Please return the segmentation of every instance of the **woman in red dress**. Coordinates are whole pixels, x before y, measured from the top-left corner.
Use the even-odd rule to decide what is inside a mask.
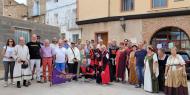
[[[102,66],[102,70],[101,74],[102,80],[102,84],[109,84],[110,80],[110,75],[109,62],[109,55],[107,50],[106,47],[102,47],[102,62],[101,60]]]
[[[98,68],[96,82],[99,84],[109,84],[110,80],[110,76],[109,63],[109,55],[107,50],[105,46],[101,48],[101,60],[98,65]]]
[[[126,67],[127,53],[126,49],[123,42],[120,43],[120,48],[117,53],[116,56],[116,79],[119,83],[119,81],[125,82],[125,77]]]

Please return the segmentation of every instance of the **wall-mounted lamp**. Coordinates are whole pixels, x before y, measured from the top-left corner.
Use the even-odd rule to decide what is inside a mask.
[[[121,27],[125,33],[126,31],[126,25],[124,17],[123,17],[121,18],[120,19]]]

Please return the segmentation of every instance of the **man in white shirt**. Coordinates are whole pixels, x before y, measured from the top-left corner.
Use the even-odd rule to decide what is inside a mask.
[[[66,48],[63,47],[63,41],[61,38],[58,42],[58,46],[59,47],[55,48],[55,68],[59,71],[65,73],[66,65],[65,66],[67,58],[67,53]]]
[[[76,47],[74,42],[71,42],[71,48],[70,46],[67,50],[68,59],[68,63],[69,73],[77,74],[77,71],[78,63],[80,59],[80,52],[78,48]],[[74,80],[77,80],[77,78],[74,78]]]

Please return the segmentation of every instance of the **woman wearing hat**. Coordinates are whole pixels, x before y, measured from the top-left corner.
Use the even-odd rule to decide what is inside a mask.
[[[158,93],[159,92],[158,81],[159,70],[158,67],[158,60],[157,55],[154,51],[153,47],[152,46],[148,46],[147,49],[147,54],[144,61],[145,66],[144,69],[145,69],[144,74],[144,90],[150,92],[154,93]]]

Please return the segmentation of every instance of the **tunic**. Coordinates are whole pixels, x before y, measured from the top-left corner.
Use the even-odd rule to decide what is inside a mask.
[[[122,81],[126,80],[125,79],[126,74],[125,76],[126,69],[126,66],[127,54],[126,50],[120,50],[117,52],[116,59],[116,78],[122,78]]]
[[[160,91],[164,91],[164,85],[165,79],[164,74],[165,76],[165,68],[168,56],[166,54],[163,59],[159,58],[158,57],[159,70],[159,74],[158,78],[159,84],[159,89]]]
[[[156,73],[154,75],[153,71],[153,67],[155,62],[158,62],[158,59],[156,54],[151,55],[153,56],[146,56],[145,58],[145,63],[144,61],[145,65],[144,82],[144,90],[149,92],[158,93],[159,91],[158,82],[158,78],[159,72],[158,67],[154,69],[156,69]]]
[[[26,64],[30,65],[29,62],[30,57],[29,52],[29,50],[27,46],[26,45],[22,46],[20,45],[16,45],[15,47],[13,56],[16,61],[15,64],[13,76],[15,82],[16,81],[28,80],[32,79],[30,66],[28,66],[28,68],[23,69],[22,67],[21,69],[21,65],[24,63],[18,62],[18,60],[22,60],[26,61]]]
[[[130,71],[129,76],[129,80],[128,80],[130,84],[137,84],[138,82],[138,80],[135,68],[136,68],[136,66],[134,62],[135,60],[135,55],[134,57],[135,53],[133,50],[130,54],[130,56],[129,60],[130,58],[129,63],[129,69]]]

